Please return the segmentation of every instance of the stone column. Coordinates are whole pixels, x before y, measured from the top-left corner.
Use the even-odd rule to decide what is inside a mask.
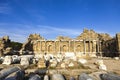
[[[35,54],[37,50],[37,45],[35,41],[34,43],[34,50]]]
[[[42,53],[42,44],[40,40],[40,53]]]
[[[89,49],[88,48],[89,51],[89,55],[91,52],[91,44],[90,46],[91,41],[89,39],[89,47],[88,45]]]
[[[97,42],[97,51],[99,54],[99,39]]]
[[[101,40],[99,43],[100,44],[99,47],[100,56],[102,57],[102,51],[101,46],[102,48],[101,44]]]
[[[74,53],[76,53],[76,49],[75,40],[74,41]]]
[[[86,40],[84,40],[84,54],[86,54]]]
[[[38,50],[38,53],[40,53],[40,41],[38,41],[38,48],[37,46]]]
[[[94,51],[93,47],[94,49],[94,43],[92,39],[92,52],[91,50],[92,54]]]
[[[69,53],[70,51],[70,40],[69,42]]]
[[[38,52],[38,40],[36,43],[36,52]]]
[[[93,46],[95,45],[96,46],[92,48],[96,49],[93,51],[97,53],[97,41],[95,41],[95,44]]]
[[[100,50],[99,50],[101,53],[101,41],[99,42],[100,44]]]
[[[59,51],[61,54],[61,45],[59,40]]]
[[[46,40],[45,41],[45,53],[47,53],[47,49]]]
[[[54,41],[54,52],[56,55],[56,41]]]

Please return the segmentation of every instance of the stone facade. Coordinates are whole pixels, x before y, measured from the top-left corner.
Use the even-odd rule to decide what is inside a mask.
[[[67,52],[73,52],[77,54],[84,55],[90,55],[90,56],[94,55],[107,56],[112,56],[110,55],[106,55],[109,54],[114,54],[112,55],[116,56],[117,48],[116,46],[117,38],[113,38],[109,36],[109,34],[104,33],[100,34],[95,32],[96,31],[85,29],[84,29],[82,33],[74,39],[72,39],[68,37],[59,36],[54,40],[47,40],[40,36],[41,35],[36,34],[32,34],[29,36],[28,41],[24,44],[23,45],[22,49],[20,50],[36,54],[40,54],[44,53],[53,54],[61,53],[63,54]],[[115,49],[110,49],[113,48]],[[120,43],[119,41],[118,43]],[[23,52],[22,54],[24,54]]]

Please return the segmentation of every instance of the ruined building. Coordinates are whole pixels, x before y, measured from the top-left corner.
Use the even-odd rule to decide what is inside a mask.
[[[41,35],[35,34],[31,34],[28,38],[27,42],[23,44],[23,46],[21,50],[22,53],[20,54],[42,54],[47,53],[54,54],[61,53],[63,54],[67,52],[73,52],[77,55],[86,56],[84,55],[95,56],[108,56],[110,57],[119,56],[120,48],[120,34],[117,34],[116,37],[112,38],[109,34],[104,33],[100,34],[101,33],[96,33],[96,32],[92,30],[84,29],[82,33],[74,39],[72,39],[68,37],[59,36],[54,40],[47,40],[40,36]]]
[[[2,56],[11,52],[12,48],[11,50],[10,44],[10,40],[8,36],[3,36],[5,37],[0,38],[0,56]]]

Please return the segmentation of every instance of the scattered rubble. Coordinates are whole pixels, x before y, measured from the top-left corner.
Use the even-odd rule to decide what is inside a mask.
[[[24,65],[29,66],[30,62],[29,64],[29,59],[26,57],[22,57],[20,63],[21,65],[26,66]]]
[[[12,61],[12,56],[5,56],[4,60],[2,64],[4,64],[8,65],[12,64],[13,60]]]
[[[104,65],[103,60],[98,60],[94,63],[99,66],[97,67],[102,70],[107,70],[107,68],[105,64]]]
[[[83,33],[76,38],[72,39],[68,37],[59,36],[56,40],[47,40],[42,37],[38,34],[31,34],[28,38],[27,42],[24,43],[20,51],[14,50],[12,46],[10,44],[11,42],[8,36],[6,36],[2,38],[0,38],[0,63],[2,63],[0,66],[0,80],[4,80],[2,79],[8,80],[14,78],[14,80],[62,80],[66,80],[65,78],[72,80],[76,80],[77,78],[80,80],[119,80],[120,78],[119,74],[120,75],[119,69],[113,68],[115,69],[110,68],[110,66],[114,66],[116,60],[119,64],[120,56],[119,58],[120,48],[120,34],[118,34],[113,38],[108,35],[110,34],[106,34],[96,33],[96,32],[92,30],[84,29]],[[110,65],[106,64],[104,60],[113,60],[115,61],[111,61]],[[27,69],[32,71],[30,72],[23,72]],[[42,69],[47,69],[42,72],[39,70],[44,70]],[[111,74],[108,72],[112,72],[116,74]],[[33,70],[37,68],[37,71]],[[75,72],[71,71],[73,70],[77,71]],[[4,71],[2,70],[7,69]],[[33,72],[33,75],[29,75],[32,74]],[[18,66],[20,67],[15,67]],[[61,71],[63,70],[64,72]]]

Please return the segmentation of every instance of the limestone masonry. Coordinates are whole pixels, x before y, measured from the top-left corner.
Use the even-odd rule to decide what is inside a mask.
[[[120,50],[120,34],[116,34],[116,35],[117,36],[112,38],[109,34],[105,33],[96,33],[96,32],[92,30],[84,29],[82,33],[74,39],[72,39],[68,37],[59,36],[54,40],[47,40],[42,37],[38,34],[30,34],[26,43],[24,43],[20,52],[22,53],[20,54],[40,54],[44,53],[53,54],[61,53],[63,54],[69,52],[75,53],[76,55],[83,56],[107,56],[112,57],[119,56]]]

